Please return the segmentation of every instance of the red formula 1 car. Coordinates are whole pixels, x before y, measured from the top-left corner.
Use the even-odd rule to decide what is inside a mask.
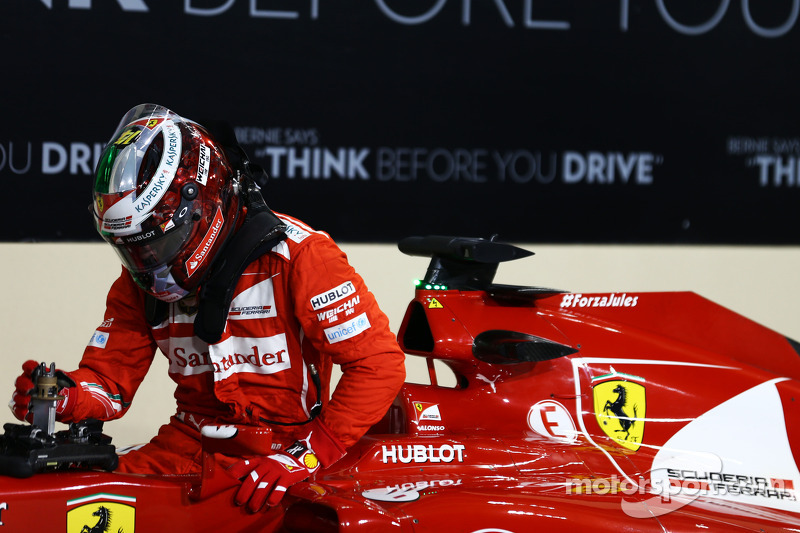
[[[406,384],[386,416],[336,464],[290,490],[285,500],[284,531],[339,532],[358,531],[519,533],[533,531],[800,531],[800,385],[800,347],[798,343],[692,293],[643,293],[577,294],[548,289],[493,284],[497,263],[531,255],[518,247],[482,239],[426,237],[401,241],[402,252],[432,257],[429,268],[406,312],[398,337],[405,352],[427,359],[431,385]],[[52,450],[64,450],[65,460],[47,458],[49,447],[28,456],[10,444],[33,437],[8,435],[21,429],[6,427],[5,454],[15,456],[6,463],[32,469],[0,480],[0,531],[25,531],[35,523],[48,532],[259,531],[258,520],[232,505],[232,488],[201,500],[194,498],[202,479],[170,479],[65,468],[63,464],[91,464],[112,469],[113,456],[81,461],[82,450],[101,451],[109,446],[95,428],[70,430],[89,434],[73,449],[74,434],[55,438]],[[456,375],[456,387],[439,386],[434,360],[443,361]]]

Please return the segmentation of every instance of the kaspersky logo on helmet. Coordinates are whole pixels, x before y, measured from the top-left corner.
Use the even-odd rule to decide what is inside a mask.
[[[97,205],[101,212],[103,231],[125,234],[141,231],[141,225],[150,215],[153,209],[161,200],[168,189],[179,167],[182,144],[180,129],[172,120],[166,119],[160,125],[164,138],[164,149],[158,167],[144,190],[136,197],[135,188],[109,206],[115,195],[105,194],[105,200]],[[118,160],[125,162],[119,172],[131,173],[137,171],[138,167],[133,166],[141,156],[136,152],[138,143],[131,143],[117,156]],[[157,133],[156,129],[150,136]],[[102,212],[104,205],[107,209]]]
[[[189,259],[185,264],[187,275],[190,278],[196,271],[208,258],[208,254],[220,232],[225,219],[222,214],[222,210],[218,207],[208,231],[202,242],[192,254]]]
[[[182,141],[178,127],[171,121],[165,121],[164,130],[166,145],[159,167],[147,187],[135,201],[133,207],[136,214],[149,214],[150,208],[160,201],[170,184],[177,171]]]

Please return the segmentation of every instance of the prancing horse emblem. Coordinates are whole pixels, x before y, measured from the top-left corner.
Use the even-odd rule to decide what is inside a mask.
[[[135,497],[105,493],[83,496],[67,502],[67,506],[78,505],[68,511],[66,529],[67,533],[135,533]]]
[[[598,423],[605,434],[621,445],[634,451],[638,450],[641,444],[644,430],[645,414],[645,386],[634,382],[621,380],[612,380],[595,384],[593,388],[594,392],[594,409]]]

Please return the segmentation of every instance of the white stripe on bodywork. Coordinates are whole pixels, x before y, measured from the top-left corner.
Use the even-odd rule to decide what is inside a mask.
[[[800,472],[795,462],[787,432],[782,403],[776,384],[789,379],[782,377],[763,382],[731,398],[702,414],[674,434],[655,455],[651,471],[654,479],[658,479],[668,486],[667,469],[694,470],[693,457],[703,453],[711,453],[720,459],[720,469],[708,471],[770,479],[792,480],[800,489]],[[795,499],[768,498],[744,493],[738,494],[723,493],[714,494],[713,498],[795,512],[800,512],[800,503]]]

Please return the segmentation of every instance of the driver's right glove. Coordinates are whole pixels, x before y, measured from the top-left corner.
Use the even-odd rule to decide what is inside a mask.
[[[34,376],[39,370],[39,363],[33,360],[29,360],[22,364],[23,373],[15,380],[15,390],[9,403],[10,408],[17,419],[31,423],[33,419],[33,414],[31,410],[31,402],[34,391]],[[56,414],[58,419],[70,413],[74,409],[79,389],[69,375],[57,369],[56,374],[59,388],[58,395],[64,397],[56,402]]]
[[[242,460],[230,466],[227,471],[230,476],[241,479],[242,483],[235,496],[235,504],[246,505],[251,512],[257,512],[265,506],[276,506],[291,486],[306,479],[323,466],[329,466],[345,455],[345,447],[319,419],[314,419],[306,428],[310,431],[306,437],[285,449],[266,456]]]
[[[278,504],[290,486],[306,479],[320,468],[320,464],[313,452],[301,444],[296,443],[284,451],[278,451],[268,456],[257,459],[244,460],[239,463],[232,465],[229,469],[230,474],[243,479],[242,485],[237,492],[235,499],[237,505],[246,505],[251,512],[256,512],[265,506],[274,506]]]

